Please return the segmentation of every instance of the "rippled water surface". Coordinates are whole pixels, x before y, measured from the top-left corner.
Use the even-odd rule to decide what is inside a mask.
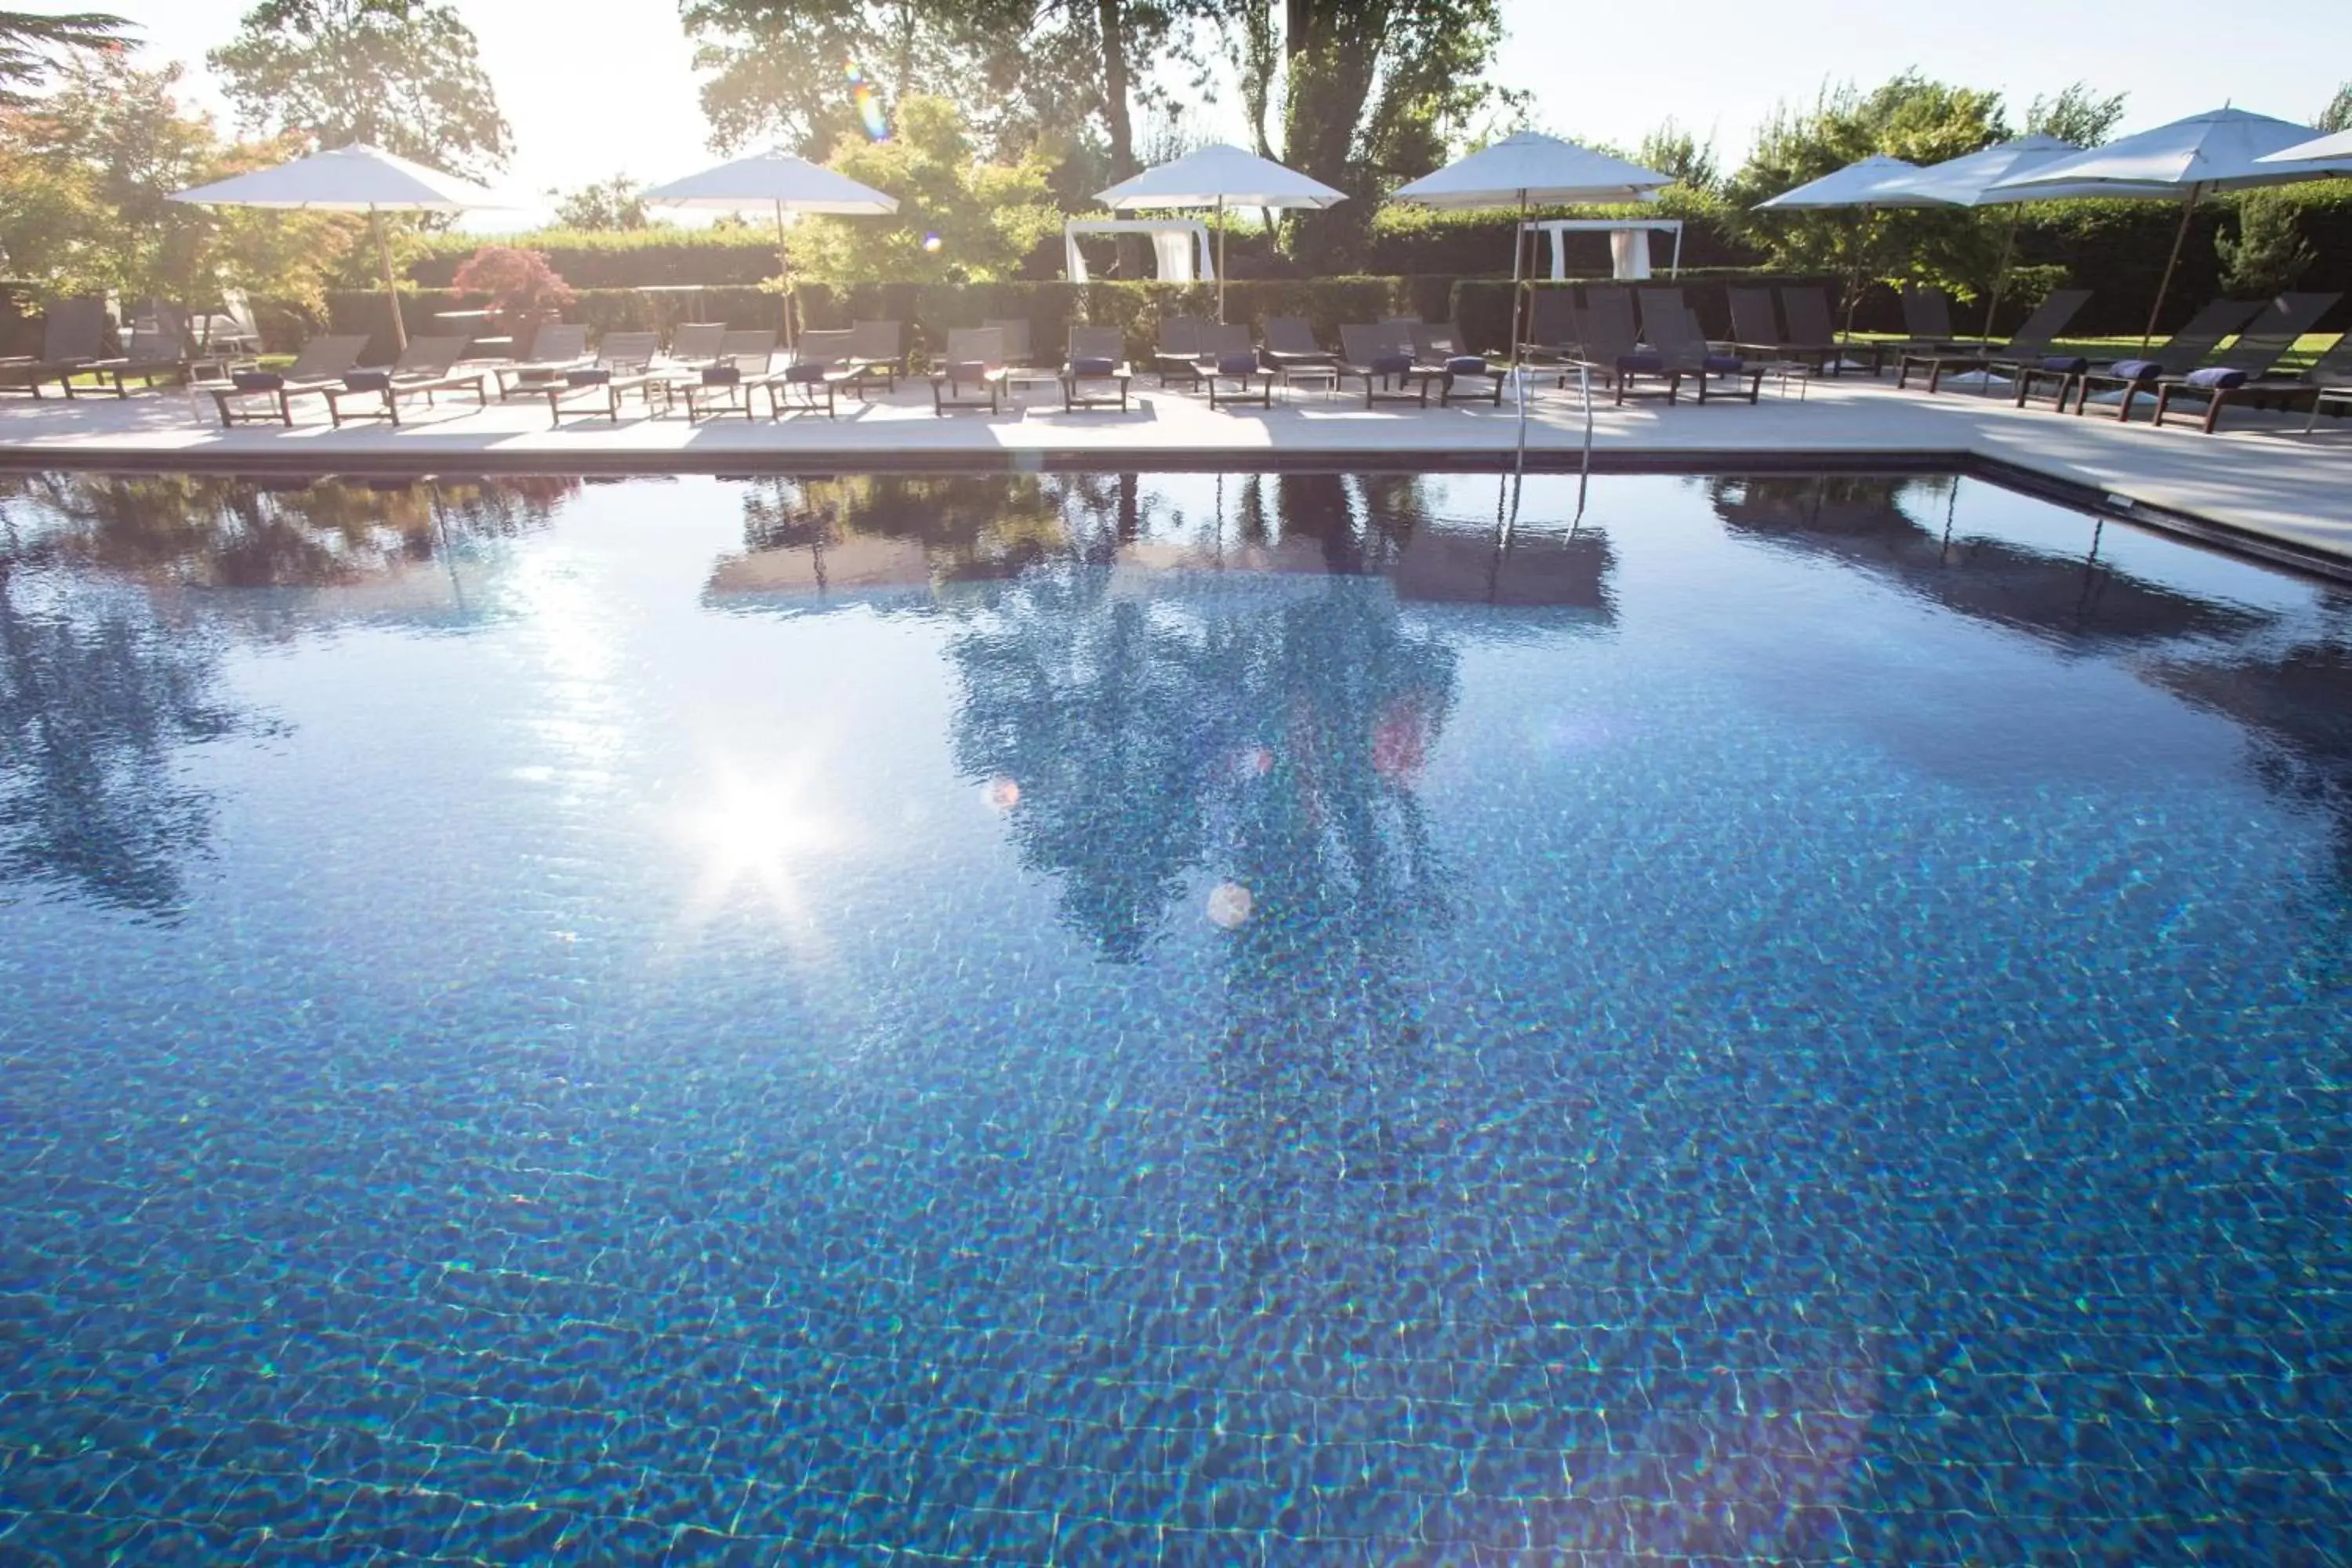
[[[1760,1558],[1919,1563],[2337,1562],[2352,1534],[2352,604],[2311,585],[1964,480],[1621,478],[1505,482],[1491,477],[1094,476],[309,485],[84,476],[0,480],[0,1560],[1545,1564]]]

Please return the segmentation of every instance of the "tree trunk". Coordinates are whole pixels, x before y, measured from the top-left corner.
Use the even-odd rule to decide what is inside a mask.
[[[1129,77],[1122,0],[1097,0],[1098,28],[1102,60],[1106,121],[1109,135],[1112,180],[1123,180],[1137,172],[1129,103]]]

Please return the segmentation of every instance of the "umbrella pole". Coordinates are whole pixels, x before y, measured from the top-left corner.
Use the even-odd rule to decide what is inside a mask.
[[[780,269],[780,285],[782,292],[785,349],[789,357],[793,352],[794,342],[793,319],[793,299],[787,247],[784,212],[779,199],[774,205]]]
[[[2184,205],[2181,219],[2159,288],[2151,310],[2140,349],[2144,355],[2153,338],[2190,225],[2194,211],[2201,196],[2202,184],[2191,184],[2189,199]]]
[[[1984,324],[1980,337],[1989,343],[1991,340],[1996,314],[2005,289],[2007,276],[2011,268],[2015,239],[2021,215],[2021,204],[2012,203],[2011,206],[2011,215],[2005,237],[2004,246]]]
[[[372,205],[369,210],[372,227],[377,239],[381,264],[391,312],[392,328],[397,353],[404,353],[408,344],[402,313],[388,239],[379,211]]]
[[[1218,232],[1218,286],[1217,307],[1219,323],[1223,324],[1225,318],[1225,291],[1227,270],[1225,238],[1224,199],[1221,193],[1217,199],[1215,214]]]

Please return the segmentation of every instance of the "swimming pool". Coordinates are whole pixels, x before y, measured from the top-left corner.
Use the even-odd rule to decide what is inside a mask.
[[[1644,478],[1538,478],[1149,474],[283,484],[81,475],[5,481],[0,553],[0,1556],[166,1560],[1512,1563],[1769,1558],[1885,1563],[2323,1560],[2352,1531],[2352,1226],[2347,1226],[2352,898],[2352,603],[2325,589],[1962,479]]]

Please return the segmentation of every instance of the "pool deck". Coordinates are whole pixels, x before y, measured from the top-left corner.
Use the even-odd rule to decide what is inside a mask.
[[[1308,394],[1274,405],[1211,408],[1200,395],[1140,391],[1131,411],[1063,412],[1054,389],[1039,386],[1018,410],[934,415],[928,388],[919,382],[868,405],[844,400],[838,419],[803,412],[781,419],[646,417],[633,403],[618,423],[574,415],[555,431],[542,402],[416,407],[397,429],[374,421],[331,428],[315,399],[299,407],[297,425],[220,428],[210,409],[176,388],[131,396],[0,401],[0,468],[126,468],[387,475],[499,471],[743,470],[881,468],[1499,467],[1512,460],[1519,426],[1514,407],[1378,405]],[[2334,576],[2352,577],[2352,421],[2328,420],[2306,437],[2303,417],[2232,412],[2221,433],[2015,409],[2004,396],[1896,391],[1890,381],[1817,380],[1805,396],[1779,395],[1770,382],[1761,403],[1597,404],[1593,447],[1596,469],[1744,470],[1934,467],[1980,472],[2070,501]],[[1529,403],[1529,467],[1572,469],[1581,461],[1582,417],[1577,395],[1546,388]]]

